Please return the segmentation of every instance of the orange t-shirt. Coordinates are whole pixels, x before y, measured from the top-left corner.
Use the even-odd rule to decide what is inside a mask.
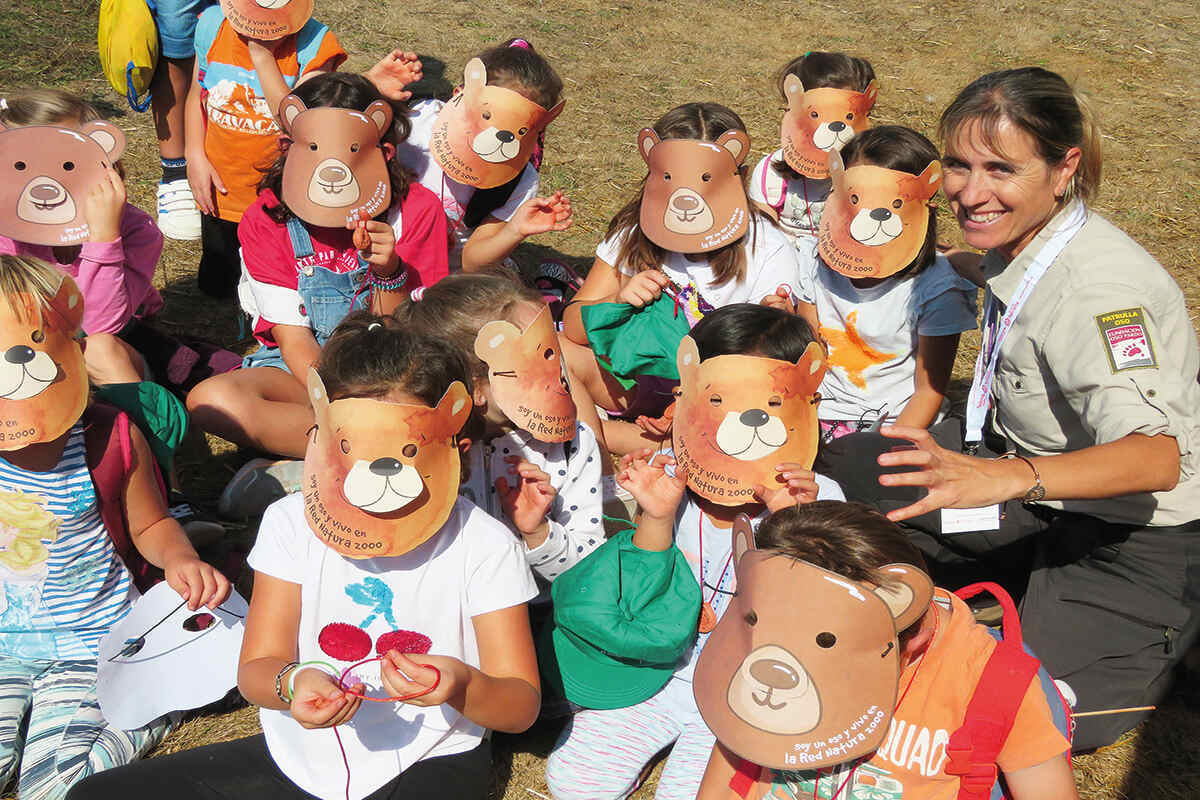
[[[976,623],[964,602],[939,588],[936,595],[943,608],[948,599],[951,613],[949,624],[939,631],[922,659],[904,670],[898,685],[902,697],[884,742],[869,761],[852,770],[839,768],[821,771],[775,772],[766,769],[749,795],[753,800],[812,797],[829,800],[841,789],[836,800],[955,800],[959,787],[959,777],[944,773],[948,738],[962,724],[968,704],[996,641],[982,625]],[[996,764],[1003,773],[1041,764],[1068,751],[1070,745],[1054,723],[1042,684],[1034,677]]]
[[[202,99],[206,121],[205,153],[227,189],[227,194],[215,193],[218,217],[237,223],[246,209],[255,201],[262,168],[268,168],[278,156],[278,140],[281,132],[272,115],[245,43],[225,20],[218,4],[203,11],[197,23],[195,43],[198,81],[203,92]],[[275,59],[288,86],[293,88],[300,77],[310,72],[335,70],[347,57],[336,36],[324,25],[311,18],[300,31],[282,40],[275,53]]]

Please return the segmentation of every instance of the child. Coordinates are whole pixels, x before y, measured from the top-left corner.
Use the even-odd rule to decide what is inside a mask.
[[[778,75],[777,88],[788,109],[782,124],[782,147],[760,161],[751,175],[748,190],[751,201],[778,222],[795,241],[798,248],[805,249],[815,242],[822,209],[831,190],[826,154],[833,150],[840,150],[853,135],[869,126],[868,114],[875,100],[874,73],[872,66],[864,59],[834,52],[810,52],[786,64]]]
[[[930,584],[921,555],[899,526],[860,504],[818,502],[779,510],[763,522],[736,565],[740,592],[733,611],[713,634],[697,671],[697,685],[706,680],[699,706],[721,741],[712,753],[699,797],[709,800],[757,800],[770,797],[841,797],[847,800],[880,796],[950,800],[957,797],[999,796],[996,769],[1003,775],[1005,798],[1077,798],[1070,765],[1065,708],[1046,672],[1031,665],[1013,692],[1002,685],[1015,679],[1004,672],[983,672],[998,645],[995,636],[975,620],[964,600]],[[960,751],[959,726],[977,734],[999,724],[1006,719],[1012,728],[1001,732],[992,764]],[[1011,711],[971,719],[980,696],[1010,695]],[[738,699],[764,692],[778,704],[743,707]],[[755,755],[763,762],[797,764],[794,769],[759,768]],[[738,623],[754,625],[753,653]],[[790,677],[802,674],[803,694],[790,691]],[[768,669],[754,670],[767,652],[776,659]],[[819,719],[798,722],[819,703]],[[981,749],[996,736],[980,736],[971,742]],[[989,765],[994,770],[985,778],[976,771]],[[962,771],[974,764],[969,785]],[[885,602],[866,602],[874,592]]]
[[[858,133],[840,152],[832,155],[834,188],[825,208],[818,251],[801,253],[803,269],[810,278],[821,324],[820,332],[830,348],[828,370],[821,388],[820,418],[825,441],[869,427],[881,420],[925,428],[940,415],[961,332],[976,327],[976,287],[956,274],[949,262],[936,252],[936,209],[930,204],[941,180],[938,150],[922,135],[902,126],[883,126]]]
[[[269,508],[248,562],[255,568],[255,585],[241,658],[239,689],[260,711],[264,734],[149,761],[84,784],[75,799],[126,794],[183,798],[246,797],[246,793],[277,798],[486,798],[491,768],[487,729],[523,732],[535,719],[541,695],[525,603],[538,592],[512,533],[456,493],[459,475],[457,432],[470,413],[466,362],[453,346],[406,331],[386,319],[360,313],[344,322],[330,340],[310,381],[318,420],[307,457],[310,481],[303,496],[290,496]],[[398,509],[388,504],[376,515],[344,501],[372,482],[370,469],[380,460],[390,462],[389,478],[375,474],[380,490],[403,488],[414,471],[421,496]],[[365,557],[353,545],[393,555]],[[335,531],[355,530],[350,542]],[[387,502],[386,491],[368,498]]]
[[[278,154],[279,129],[248,48],[248,38],[233,28],[219,4],[201,11],[194,34],[196,60],[185,108],[186,168],[194,199],[202,214],[201,223],[202,256],[197,273],[198,287],[213,297],[232,297],[240,275],[237,226],[243,214],[256,200],[260,166],[273,162]],[[270,51],[288,87],[293,87],[304,77],[336,69],[347,56],[332,31],[314,19],[309,19],[298,32],[261,44]]]
[[[131,458],[117,515],[109,514],[99,482],[94,487],[89,465],[97,456],[90,430],[87,377],[80,343],[74,338],[84,314],[84,301],[73,280],[42,261],[4,256],[0,273],[0,334],[5,358],[0,406],[5,429],[0,447],[0,526],[5,534],[0,560],[3,588],[0,597],[0,784],[6,784],[20,766],[17,790],[22,798],[60,798],[73,783],[89,774],[134,760],[155,745],[170,727],[165,717],[130,732],[109,726],[100,711],[96,685],[99,641],[125,615],[138,595],[128,564],[144,560],[163,569],[167,580],[191,609],[218,606],[229,594],[229,582],[209,565],[200,561],[178,524],[167,513],[147,443],[135,427],[127,427]],[[118,553],[117,541],[132,542],[132,549]],[[115,519],[125,530],[115,530],[108,522]]]
[[[500,185],[484,188],[464,182],[447,173],[432,148],[442,110],[454,111],[456,105],[470,99],[466,96],[487,86],[507,90],[539,108],[517,108],[520,112],[538,117],[542,129],[561,112],[562,81],[549,63],[523,39],[515,39],[482,52],[471,63],[480,63],[485,75],[468,74],[449,104],[432,98],[415,103],[410,113],[412,134],[398,150],[398,156],[439,199],[450,222],[452,236],[450,254],[451,271],[476,272],[502,263],[527,236],[568,229],[572,220],[570,201],[559,191],[550,197],[538,197],[540,148],[531,140],[542,131],[521,125],[512,131],[489,125],[497,142],[526,143],[507,166],[516,176]],[[466,158],[481,159],[477,153],[465,153]],[[512,106],[514,98],[497,95]],[[522,156],[530,161],[516,164]],[[483,116],[490,123],[491,111]]]
[[[610,223],[605,240],[597,247],[595,260],[585,282],[564,316],[564,329],[570,341],[585,347],[589,342],[582,320],[582,305],[610,302],[625,303],[640,308],[654,302],[665,290],[676,299],[677,313],[685,313],[691,325],[708,311],[733,303],[763,302],[801,311],[814,327],[817,321],[792,243],[766,216],[748,209],[743,187],[725,202],[735,206],[728,215],[750,216],[745,235],[710,251],[700,252],[701,239],[694,236],[696,252],[676,252],[641,229],[646,193],[656,181],[671,181],[670,173],[646,175],[641,192],[621,209]],[[670,402],[670,381],[642,378],[633,389],[626,390],[596,363],[595,354],[583,347],[568,347],[567,356],[574,372],[583,379],[591,397],[612,415],[628,419],[659,416]],[[731,110],[715,103],[692,103],[670,110],[653,126],[653,136],[665,144],[677,139],[712,144],[734,131],[745,138],[743,121]],[[658,441],[660,437],[646,436],[635,424],[609,419],[604,426],[604,438],[614,453],[627,453]],[[740,173],[750,142],[731,138],[733,165]],[[694,175],[697,194],[712,176]],[[694,149],[702,155],[713,152],[711,144]],[[655,213],[661,218],[666,202]],[[711,168],[721,168],[719,160]]]
[[[523,539],[525,556],[537,575],[549,582],[595,549],[604,540],[601,482],[603,461],[607,458],[590,425],[576,418],[576,404],[569,394],[559,342],[540,296],[509,276],[497,274],[461,274],[448,277],[423,293],[420,300],[397,308],[396,317],[403,326],[441,337],[461,348],[472,369],[474,402],[483,423],[482,439],[473,443],[467,455],[468,472],[459,492],[498,519],[503,519]],[[535,347],[521,347],[529,335],[539,337]],[[580,404],[585,415],[589,407],[585,398]],[[528,351],[532,358],[522,358],[522,351]],[[481,359],[490,350],[489,363]],[[513,387],[495,385],[502,380]],[[512,325],[495,324],[496,319]]]
[[[85,198],[84,208],[89,230],[89,240],[76,246],[55,246],[32,244],[0,236],[0,253],[30,256],[56,265],[76,281],[87,303],[82,329],[90,337],[85,359],[94,384],[139,382],[145,377],[142,357],[118,336],[135,317],[150,316],[162,309],[163,302],[152,281],[163,246],[163,236],[148,214],[127,202],[121,163],[117,160]],[[77,130],[89,122],[103,119],[93,105],[59,90],[37,90],[9,99],[0,112],[0,125],[9,128],[48,126]]]
[[[693,484],[694,474],[670,474],[675,458],[645,450],[623,457],[617,479],[635,496],[642,511],[632,543],[643,550],[667,550],[674,540],[689,563],[699,583],[706,616],[694,645],[679,663],[666,685],[649,699],[624,709],[579,711],[563,733],[549,758],[546,780],[556,798],[625,797],[633,790],[644,766],[656,752],[675,742],[659,783],[658,798],[694,798],[714,740],[698,713],[692,694],[692,670],[712,624],[723,614],[736,587],[729,564],[731,548],[730,528],[739,513],[759,518],[770,511],[823,496],[841,497],[837,486],[796,463],[775,464],[775,486],[756,486],[753,499],[741,505],[722,505],[702,497]],[[691,330],[700,361],[723,356],[755,356],[794,364],[804,359],[814,341],[810,326],[802,318],[782,310],[759,305],[737,304],[712,311]],[[812,396],[802,396],[798,402],[811,404]],[[762,463],[769,465],[772,454],[767,452]],[[811,416],[813,443],[817,426]],[[762,397],[762,407],[768,407],[768,397]]]
[[[446,222],[436,198],[420,185],[410,184],[407,172],[391,155],[407,131],[403,116],[384,130],[378,147],[383,151],[391,193],[391,209],[355,228],[328,228],[302,222],[283,202],[283,172],[292,148],[285,149],[262,178],[258,199],[248,208],[238,229],[245,269],[241,291],[243,308],[252,315],[259,349],[247,357],[243,369],[213,377],[197,386],[187,398],[196,425],[231,441],[294,459],[303,457],[312,416],[303,380],[334,327],[353,309],[370,307],[389,314],[411,286],[446,273]],[[242,518],[258,514],[284,491],[298,488],[299,461],[286,467],[254,461],[235,476],[221,497],[221,513]],[[321,74],[297,86],[293,94],[307,109],[340,108],[363,112],[374,103],[386,103],[371,82],[361,76],[345,73]],[[283,481],[274,480],[264,471],[271,468]]]

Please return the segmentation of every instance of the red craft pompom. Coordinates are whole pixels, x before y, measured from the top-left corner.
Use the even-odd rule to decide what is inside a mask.
[[[427,636],[414,631],[404,630],[398,630],[381,635],[378,639],[376,645],[376,652],[381,656],[393,649],[401,653],[414,654],[427,654],[433,641]]]
[[[321,650],[328,656],[347,662],[356,662],[361,660],[369,654],[371,646],[371,640],[369,634],[354,625],[338,622],[325,625],[318,637],[318,643]]]

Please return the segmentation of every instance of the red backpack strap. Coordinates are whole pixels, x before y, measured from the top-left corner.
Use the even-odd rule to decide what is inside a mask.
[[[122,411],[103,403],[93,403],[84,411],[86,461],[92,480],[102,521],[117,553],[129,570],[138,588],[145,591],[153,583],[150,566],[132,544],[125,512],[123,493],[132,469],[133,459],[129,417]],[[162,490],[162,481],[159,475],[159,485]]]
[[[1020,621],[1013,601],[1004,589],[993,583],[976,583],[958,590],[957,595],[965,600],[985,591],[995,596],[1003,609],[1003,639],[998,641],[978,681],[967,707],[962,726],[951,735],[946,748],[947,758],[945,773],[960,776],[959,800],[988,800],[998,776],[996,760],[1005,743],[1027,691],[1039,668],[1040,662],[1023,648]]]

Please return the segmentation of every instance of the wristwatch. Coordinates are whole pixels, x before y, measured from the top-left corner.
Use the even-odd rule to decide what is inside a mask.
[[[1011,451],[999,457],[1003,459],[1018,459],[1027,464],[1032,471],[1034,476],[1034,483],[1025,493],[1020,499],[1024,503],[1039,501],[1045,498],[1046,491],[1039,472],[1037,468],[1030,459],[1015,452]]]

